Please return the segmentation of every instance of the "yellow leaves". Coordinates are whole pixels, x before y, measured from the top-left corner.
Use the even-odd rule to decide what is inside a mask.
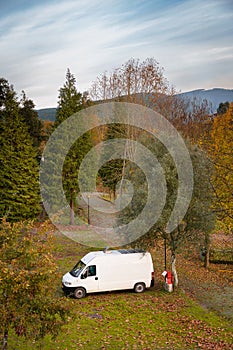
[[[211,135],[213,144],[212,148],[211,153],[213,157],[215,165],[215,173],[213,179],[213,184],[215,192],[216,201],[215,205],[218,215],[218,225],[226,230],[230,230],[233,229],[233,167],[233,103],[231,103],[229,108],[226,113],[215,118]]]
[[[7,275],[9,273],[9,269],[8,268],[5,268],[1,269],[1,271],[2,273]]]
[[[30,333],[34,337],[44,335],[48,333],[56,334],[62,324],[66,321],[65,316],[68,311],[59,298],[54,299],[57,278],[55,273],[57,268],[52,252],[53,248],[52,241],[49,233],[50,225],[46,224],[36,226],[32,223],[21,223],[9,224],[4,218],[0,224],[0,287],[1,291],[0,295],[1,313],[0,332],[9,327],[15,328],[17,335],[22,335],[22,331],[27,331],[27,337]],[[59,320],[55,317],[59,314]]]
[[[230,232],[233,228],[233,103],[231,103],[227,112],[214,118],[212,125],[207,134],[199,140],[199,145],[208,152],[208,155],[214,166],[214,172],[210,180],[213,188],[215,198],[213,204],[213,210],[216,214],[217,218],[217,229],[220,228]]]
[[[33,223],[18,223],[10,224],[4,218],[0,226],[0,232],[1,238],[4,244],[0,245],[0,276],[6,288],[14,289],[14,283],[17,283],[17,290],[28,288],[30,288],[30,280],[32,279],[38,282],[48,280],[56,269],[52,253],[52,245],[49,230],[51,226],[47,223],[37,227],[33,226]]]

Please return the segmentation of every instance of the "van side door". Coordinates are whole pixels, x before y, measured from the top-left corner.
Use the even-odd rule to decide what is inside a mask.
[[[93,292],[97,292],[99,289],[99,282],[97,274],[97,270],[96,265],[89,265],[91,266],[87,266],[81,275],[81,279],[83,287],[86,289],[87,293]]]

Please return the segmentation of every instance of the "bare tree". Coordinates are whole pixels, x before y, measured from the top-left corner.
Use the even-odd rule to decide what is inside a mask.
[[[169,115],[168,108],[171,112],[172,98],[175,92],[173,88],[169,87],[168,82],[164,76],[164,72],[157,61],[153,58],[148,58],[142,62],[138,59],[131,58],[131,59],[115,69],[110,73],[105,72],[96,79],[92,86],[90,93],[91,98],[96,101],[103,102],[115,101],[141,104],[155,109],[164,115],[166,109],[166,115]],[[117,133],[120,130],[121,136],[128,140],[136,140],[140,131],[126,123],[120,128],[119,127]],[[137,147],[130,142],[125,142],[124,156],[134,162],[135,147]],[[125,174],[125,169],[127,162],[124,160],[121,164],[122,169],[115,172],[113,175],[120,174],[115,180],[122,185]],[[106,130],[105,139],[108,138]]]

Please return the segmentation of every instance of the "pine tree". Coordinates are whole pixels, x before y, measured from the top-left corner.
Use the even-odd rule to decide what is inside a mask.
[[[35,108],[35,106],[34,102],[30,99],[28,99],[24,91],[22,91],[22,97],[20,102],[21,102],[20,114],[22,118],[28,127],[28,130],[30,135],[32,139],[33,145],[35,148],[39,156],[39,147],[42,140],[42,122],[38,119],[38,114],[34,108]]]
[[[0,217],[6,216],[9,221],[19,221],[25,219],[34,218],[38,213],[40,209],[39,184],[39,176],[38,165],[36,159],[36,155],[28,130],[19,113],[19,105],[13,88],[8,85],[2,106],[1,112],[0,137],[0,145],[1,149],[0,158]]]
[[[2,78],[0,78],[0,121],[4,121],[3,120],[8,118],[11,113],[19,109],[19,104],[17,100],[16,93],[13,88],[6,79]]]
[[[70,149],[68,153],[64,162],[62,178],[63,178],[63,187],[68,201],[70,205],[70,224],[74,224],[74,213],[77,195],[79,191],[78,178],[79,167],[83,158],[90,149],[91,149],[92,145],[90,133],[86,133],[78,139]],[[90,104],[90,100],[88,98],[86,93],[83,94],[77,91],[76,84],[76,80],[73,74],[72,75],[68,68],[66,76],[66,81],[63,87],[59,91],[58,106],[58,110],[55,123],[55,128],[71,116]]]
[[[70,71],[71,70],[67,69],[66,77],[66,81],[62,88],[59,89],[58,105],[58,109],[56,117],[55,126],[56,127],[72,115],[82,109],[82,95],[81,93],[77,91],[76,84],[76,80],[74,76]]]

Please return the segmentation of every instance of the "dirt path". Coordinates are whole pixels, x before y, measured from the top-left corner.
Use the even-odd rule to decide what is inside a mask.
[[[121,245],[121,238],[118,233],[116,229],[113,229],[117,227],[116,218],[116,214],[117,210],[115,205],[109,201],[104,200],[101,196],[101,193],[97,192],[91,193],[84,193],[82,201],[80,201],[80,205],[87,210],[89,205],[89,215],[90,229],[96,232],[97,236],[103,240],[103,242],[106,242],[106,245],[112,247]]]
[[[96,192],[89,194],[89,207],[90,221],[91,225],[106,228],[112,227],[115,225],[116,217],[116,210],[114,204],[109,201],[102,199],[101,194],[102,193]],[[88,201],[85,198],[86,202]],[[86,197],[88,196],[84,196],[84,198]]]

